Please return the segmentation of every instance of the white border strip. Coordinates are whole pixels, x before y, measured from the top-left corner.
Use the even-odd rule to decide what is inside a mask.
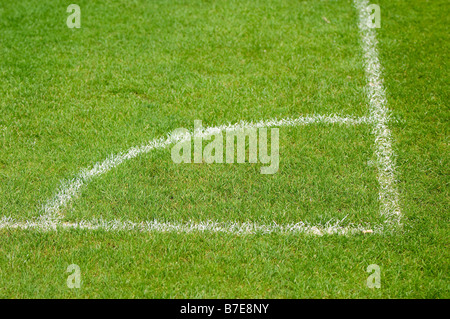
[[[353,225],[341,226],[341,222],[344,220],[330,221],[323,225],[311,225],[303,222],[284,224],[260,224],[252,222],[226,222],[208,221],[198,222],[190,221],[186,223],[182,223],[160,222],[156,220],[137,223],[126,220],[108,220],[98,219],[90,221],[52,223],[38,222],[17,222],[10,218],[4,217],[0,219],[0,229],[4,228],[25,230],[34,229],[48,231],[48,230],[69,229],[92,230],[115,231],[163,232],[170,233],[215,232],[242,235],[252,234],[291,233],[300,233],[319,236],[336,234],[339,235],[347,235],[359,233],[382,233],[382,226],[376,224],[374,228],[368,224],[364,226],[360,225]]]
[[[359,27],[362,39],[362,45],[365,61],[365,68],[367,79],[367,92],[369,100],[369,110],[371,118],[374,120],[374,126],[373,133],[375,137],[375,154],[377,159],[378,173],[378,181],[380,185],[379,198],[381,206],[381,215],[385,217],[385,222],[391,226],[396,227],[401,226],[401,218],[402,216],[399,203],[399,196],[396,185],[394,153],[392,147],[391,132],[387,125],[390,119],[387,105],[387,101],[383,84],[382,70],[379,58],[377,47],[378,42],[376,36],[376,31],[368,26],[369,17],[370,15],[368,11],[369,1],[365,0],[354,0],[355,6],[359,12]]]

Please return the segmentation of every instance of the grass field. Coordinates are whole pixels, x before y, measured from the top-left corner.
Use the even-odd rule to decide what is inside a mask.
[[[76,1],[81,9],[81,28],[68,29],[66,7],[73,2],[22,0],[16,3],[0,0],[0,219],[0,298],[449,298],[449,169],[448,42],[448,1],[377,1],[381,9],[381,28],[373,30],[384,83],[371,83],[366,71],[368,60],[359,26],[359,10],[352,1],[239,0]],[[120,154],[159,138],[180,127],[193,129],[194,120],[202,120],[205,127],[279,119],[316,118],[324,115],[349,119],[369,119],[357,124],[323,122],[280,128],[280,165],[277,174],[261,175],[258,164],[175,164],[170,158],[170,147],[155,149],[119,163]],[[390,113],[387,123],[396,178],[386,191],[380,173],[380,133],[374,128],[371,92],[381,86]],[[285,226],[298,223],[310,229],[341,229],[332,235],[322,231],[228,231],[231,225]],[[81,267],[82,288],[68,289],[66,268],[72,263]],[[366,267],[372,263],[381,267],[381,289],[368,289]],[[89,179],[79,176],[109,160],[117,163]],[[185,225],[177,230],[141,229],[156,220],[163,225]],[[399,210],[393,227],[385,207],[392,198]],[[37,226],[49,212],[56,216],[51,228]],[[198,230],[207,222],[223,226],[225,231]],[[80,221],[99,228],[94,230],[80,227]],[[113,227],[131,222],[138,227]],[[194,231],[186,231],[186,225],[194,225]]]

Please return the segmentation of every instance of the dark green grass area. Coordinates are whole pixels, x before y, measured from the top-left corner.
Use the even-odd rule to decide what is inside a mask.
[[[0,292],[3,297],[118,298],[308,298],[400,298],[435,298],[448,296],[445,264],[447,260],[439,246],[441,242],[440,238],[425,236],[422,231],[412,230],[405,234],[386,236],[317,237],[290,235],[259,235],[241,236],[205,233],[181,234],[152,234],[67,231],[45,233],[2,231],[3,251],[1,255]],[[369,264],[378,264],[381,269],[381,289],[367,289],[366,281],[369,274],[366,270]],[[80,289],[68,289],[66,283],[69,274],[66,270],[69,264],[76,264],[80,267],[82,284]]]
[[[68,211],[69,220],[100,218],[109,219],[130,219],[134,221],[150,220],[154,219],[173,222],[190,220],[197,221],[215,220],[222,221],[252,221],[260,223],[295,223],[300,221],[325,224],[334,218],[356,223],[379,222],[381,217],[379,212],[376,169],[373,163],[373,144],[369,126],[346,127],[316,124],[308,127],[280,128],[280,164],[278,172],[272,175],[260,174],[260,168],[271,164],[249,163],[241,164],[197,164],[173,164],[170,149],[156,152],[125,163],[89,184]]]
[[[73,178],[80,169],[179,127],[191,128],[195,118],[208,125],[315,113],[366,114],[367,108],[363,63],[357,27],[357,15],[350,1],[79,1],[82,12],[82,28],[72,31],[65,26],[67,1],[0,1],[0,214],[22,219],[40,214],[37,208],[55,193],[61,179]],[[47,232],[0,229],[0,297],[7,298],[217,298],[449,298],[449,175],[449,157],[448,0],[379,1],[382,21],[377,34],[389,109],[398,121],[391,124],[404,228],[394,234],[314,237],[299,234],[239,235],[208,233],[153,233],[62,230]],[[356,210],[355,219],[364,221],[376,208],[375,168],[368,165],[373,160],[373,139],[367,127],[316,126],[281,130],[280,171],[273,176],[260,176],[255,165],[180,165],[176,175],[168,152],[155,152],[126,163],[89,184],[67,212],[72,220],[97,214],[122,219],[167,218],[174,207],[184,214],[182,196],[189,200],[208,199],[214,194],[201,191],[215,189],[221,202],[230,201],[236,216],[244,199],[251,199],[252,209],[259,211],[269,203],[279,220],[294,221],[297,215],[294,207],[283,217],[281,206],[289,205],[311,209],[305,217],[318,221]],[[201,200],[189,209],[198,218],[226,218]],[[366,286],[367,266],[374,263],[381,267],[381,289],[370,289]],[[82,288],[68,289],[66,268],[73,263],[81,268]],[[269,191],[261,201],[240,190],[234,194],[233,182],[261,192],[270,189],[279,192],[276,197]],[[151,217],[141,202],[157,205]],[[178,198],[169,198],[174,182],[178,183]],[[249,212],[245,219],[257,221],[259,216]],[[203,179],[201,183],[193,183],[192,176]],[[227,178],[211,178],[216,172]]]
[[[358,42],[356,17],[350,4],[285,1],[138,1],[78,2],[82,10],[81,29],[70,29],[66,26],[67,4],[63,1],[44,2],[22,1],[18,4],[2,1],[0,15],[0,106],[2,111],[0,141],[0,188],[5,195],[0,198],[0,209],[14,215],[29,217],[38,214],[35,209],[56,190],[59,180],[73,177],[78,171],[108,156],[180,127],[190,127],[195,118],[214,125],[243,120],[258,120],[276,117],[297,116],[314,113],[325,114],[333,113],[357,115],[365,115],[364,76]],[[332,24],[326,23],[322,18],[324,13],[339,12]]]

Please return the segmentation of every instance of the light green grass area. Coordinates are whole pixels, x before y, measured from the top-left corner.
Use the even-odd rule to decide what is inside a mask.
[[[0,215],[26,221],[41,214],[41,206],[55,194],[62,180],[68,180],[105,158],[164,135],[178,127],[193,128],[194,119],[202,120],[205,127],[237,122],[334,113],[343,116],[368,116],[364,62],[358,29],[358,14],[350,1],[241,0],[237,1],[77,1],[82,13],[80,30],[66,27],[66,7],[73,2],[24,0],[13,2],[0,0]],[[388,104],[394,119],[391,125],[404,227],[395,233],[316,237],[299,234],[242,235],[204,232],[184,233],[152,233],[69,230],[48,231],[0,229],[0,297],[127,298],[331,298],[342,297],[367,298],[449,298],[449,183],[448,32],[447,1],[380,1],[382,28],[376,30]],[[156,220],[174,222],[215,220],[224,222],[291,223],[302,221],[316,224],[339,218],[356,224],[381,222],[374,152],[374,138],[369,125],[348,126],[317,124],[280,129],[280,169],[275,175],[259,175],[260,164],[173,164],[169,149],[158,150],[126,162],[90,182],[64,212],[67,221],[96,218],[139,221]],[[381,268],[382,289],[368,289],[366,266],[377,263]],[[83,280],[81,289],[67,289],[68,264],[80,265]]]
[[[4,154],[16,154],[14,159],[6,158],[7,196],[0,201],[1,208],[15,215],[40,214],[32,211],[43,199],[51,196],[62,178],[71,178],[81,168],[89,166],[107,156],[166,133],[178,127],[192,127],[194,119],[201,119],[205,125],[215,125],[242,120],[294,117],[306,114],[341,114],[362,115],[367,113],[365,95],[362,88],[365,84],[355,13],[350,4],[331,3],[333,10],[341,13],[335,25],[327,24],[321,17],[327,11],[325,3],[288,1],[256,2],[158,1],[116,2],[109,4],[82,2],[82,28],[72,29],[67,28],[64,2],[50,4],[4,5],[2,16],[2,75],[6,80],[2,82],[0,103],[5,114]],[[16,162],[30,160],[32,167],[18,168]]]

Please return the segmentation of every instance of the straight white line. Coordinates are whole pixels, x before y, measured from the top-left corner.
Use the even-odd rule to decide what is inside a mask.
[[[401,218],[402,216],[399,203],[399,196],[396,184],[394,153],[392,147],[391,132],[387,124],[390,119],[383,82],[382,71],[377,46],[378,42],[376,36],[376,31],[368,26],[369,17],[370,15],[367,9],[369,5],[369,1],[365,0],[354,0],[355,6],[359,12],[359,26],[363,51],[365,60],[365,68],[367,79],[367,93],[369,100],[369,106],[370,116],[374,121],[373,133],[375,137],[375,154],[377,159],[378,175],[378,181],[380,185],[379,198],[381,206],[381,213],[385,218],[385,222],[391,226],[396,227],[401,226]]]
[[[46,231],[50,230],[67,229],[119,231],[156,232],[179,233],[207,232],[224,233],[240,235],[253,234],[288,233],[300,233],[319,236],[328,235],[348,235],[367,232],[374,233],[382,233],[382,229],[383,225],[353,225],[341,226],[341,221],[331,221],[323,225],[311,225],[303,222],[284,224],[260,224],[252,222],[223,222],[211,221],[179,223],[161,222],[155,220],[137,223],[130,221],[110,220],[108,221],[100,219],[89,221],[84,220],[77,222],[46,223],[41,221],[37,222],[18,222],[10,218],[4,217],[0,219],[0,229],[6,228],[11,229],[34,230],[42,230]]]

